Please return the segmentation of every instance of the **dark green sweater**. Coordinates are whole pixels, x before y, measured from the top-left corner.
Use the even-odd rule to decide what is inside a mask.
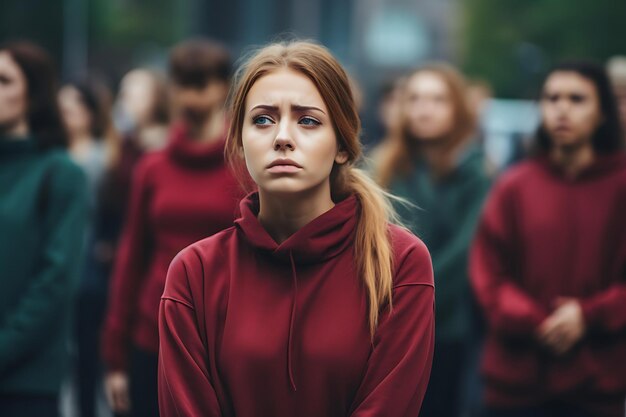
[[[459,341],[467,337],[470,330],[470,294],[467,269],[468,251],[485,196],[489,188],[490,182],[485,172],[483,154],[475,147],[470,147],[461,158],[455,170],[442,179],[435,181],[424,163],[418,164],[411,174],[405,178],[397,178],[391,183],[390,191],[418,206],[418,208],[406,207],[398,204],[396,208],[407,226],[426,243],[432,257],[435,279],[436,303],[436,339],[446,341]]]
[[[52,394],[58,392],[61,381],[68,368],[67,350],[69,339],[72,302],[79,274],[87,214],[86,180],[83,173],[63,151],[39,151],[32,139],[8,139],[0,137],[0,394],[13,393],[31,393]]]

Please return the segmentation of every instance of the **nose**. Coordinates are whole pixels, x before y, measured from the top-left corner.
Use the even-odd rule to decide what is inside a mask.
[[[293,151],[295,148],[295,143],[290,135],[287,122],[284,121],[279,124],[279,129],[275,138],[273,145],[274,150],[277,151],[283,150],[286,151]]]

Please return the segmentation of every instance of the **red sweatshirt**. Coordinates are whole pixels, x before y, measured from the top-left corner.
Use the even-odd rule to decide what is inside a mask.
[[[353,251],[358,209],[357,198],[349,197],[305,226],[280,245],[271,238],[257,220],[258,196],[254,194],[240,204],[242,215],[235,226],[191,246],[179,254],[170,267],[160,310],[159,404],[162,416],[245,417],[330,417],[417,416],[428,382],[433,352],[434,292],[431,261],[425,245],[410,233],[394,226],[390,227],[394,256],[393,312],[384,311],[373,340],[369,330],[366,292],[356,271]]]
[[[194,242],[211,235],[232,225],[236,214],[237,203],[241,197],[240,188],[223,161],[224,140],[208,144],[199,144],[187,139],[184,129],[180,126],[173,129],[170,144],[166,149],[146,155],[135,169],[127,217],[116,259],[110,287],[109,304],[103,331],[102,352],[106,364],[110,370],[126,370],[130,343],[147,352],[158,353],[158,310],[169,263],[180,250]]]
[[[484,352],[483,370],[487,380],[487,403],[498,406],[526,405],[553,399],[574,402],[600,416],[606,413],[600,408],[595,408],[592,403],[603,397],[624,397],[626,390],[626,156],[621,154],[610,156],[602,156],[575,180],[569,180],[546,158],[539,158],[522,163],[505,174],[494,188],[486,204],[471,253],[470,271],[473,286],[490,324]],[[539,325],[555,308],[555,300],[561,296],[579,299],[588,329],[584,339],[567,354],[560,356],[551,353],[536,340],[535,333]]]

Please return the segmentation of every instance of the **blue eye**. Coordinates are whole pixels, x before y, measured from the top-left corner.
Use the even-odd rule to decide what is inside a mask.
[[[261,126],[265,125],[269,125],[273,123],[273,122],[269,117],[265,116],[260,116],[256,117],[253,119],[253,123],[256,125],[261,125]]]
[[[299,120],[300,125],[301,124],[307,126],[317,126],[321,124],[319,121],[311,117],[304,117]]]

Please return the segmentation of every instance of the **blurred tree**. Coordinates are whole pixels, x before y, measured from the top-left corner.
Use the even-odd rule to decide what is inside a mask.
[[[612,55],[626,52],[626,1],[619,0],[466,0],[463,3],[462,60],[464,70],[471,76],[486,79],[492,84],[497,95],[503,97],[519,97],[534,98],[542,76],[550,66],[563,59],[592,59],[602,63]]]

